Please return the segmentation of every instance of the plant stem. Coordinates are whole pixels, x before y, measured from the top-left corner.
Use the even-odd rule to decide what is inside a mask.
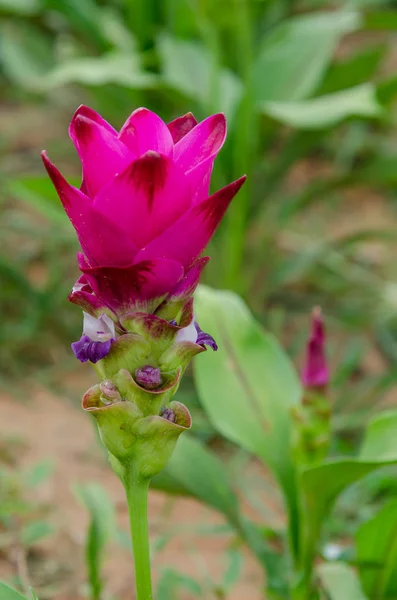
[[[152,600],[151,570],[150,563],[150,554],[148,524],[148,515],[147,511],[148,503],[148,494],[149,480],[136,477],[133,469],[126,470],[123,480],[126,493],[129,513],[135,570],[136,594],[136,600]]]

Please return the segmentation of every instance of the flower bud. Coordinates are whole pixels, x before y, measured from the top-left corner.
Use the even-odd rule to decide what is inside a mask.
[[[135,379],[137,383],[146,389],[155,389],[162,385],[162,378],[160,369],[153,367],[149,365],[144,366],[136,369],[135,372]]]
[[[329,382],[329,372],[325,350],[325,330],[324,323],[320,307],[315,307],[312,313],[311,333],[307,344],[305,361],[301,376],[302,382],[305,388],[310,389],[323,388],[327,386]]]

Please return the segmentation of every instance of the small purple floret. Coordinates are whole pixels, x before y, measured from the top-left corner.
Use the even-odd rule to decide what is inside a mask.
[[[138,384],[147,389],[153,389],[157,388],[162,384],[162,380],[161,373],[160,369],[149,365],[146,365],[142,367],[135,370],[135,379]]]
[[[72,349],[75,355],[80,361],[84,363],[89,361],[95,364],[100,360],[107,356],[110,350],[112,344],[115,340],[114,338],[103,342],[97,341],[92,341],[87,335],[83,335],[80,340],[71,344]]]
[[[163,407],[163,408],[160,413],[160,416],[170,422],[175,423],[176,419],[176,416],[174,411],[167,407]]]
[[[218,350],[218,346],[215,340],[210,334],[203,332],[197,322],[195,320],[194,325],[195,326],[197,333],[197,338],[196,343],[200,345],[205,345],[210,347],[213,351],[217,351]]]

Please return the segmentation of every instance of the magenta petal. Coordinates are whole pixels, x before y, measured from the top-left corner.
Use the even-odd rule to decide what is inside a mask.
[[[107,304],[110,308],[120,315],[132,311],[144,308],[151,309],[155,299],[155,307],[161,302],[164,296],[172,289],[183,276],[183,269],[180,263],[164,259],[145,261],[125,267],[98,267],[90,268],[82,254],[78,255],[80,268],[97,297]]]
[[[117,137],[118,133],[113,127],[94,110],[84,105],[80,105],[73,115],[69,128],[69,135],[76,147],[78,146],[78,140],[76,135],[75,126],[76,118],[79,116],[87,117],[89,119],[96,122],[99,125],[103,127],[110,133],[115,137]]]
[[[198,123],[193,114],[190,112],[168,123],[168,128],[172,136],[174,144],[178,142],[198,124]]]
[[[86,195],[69,184],[49,159],[44,151],[41,157],[65,210],[77,233],[81,247],[91,264],[114,265],[122,266],[131,264],[138,248],[123,232],[118,226],[94,209],[91,201]]]
[[[95,208],[115,223],[123,227],[126,236],[130,236],[139,247],[143,247],[154,238],[174,223],[190,207],[191,199],[191,191],[184,175],[169,159],[154,152],[149,152],[145,155],[134,161],[97,196],[94,201]]]
[[[306,352],[306,358],[301,377],[304,387],[309,388],[322,388],[328,385],[330,376],[326,352],[326,337],[324,321],[322,316],[321,309],[318,307],[313,310],[310,337],[307,343]]]
[[[169,157],[172,157],[174,147],[172,136],[167,126],[158,115],[145,108],[139,108],[132,113],[125,123],[120,131],[119,138],[134,154],[137,158],[149,151],[154,151]]]
[[[122,171],[125,167],[134,157],[133,153],[121,142],[108,129],[97,122],[79,113],[72,121],[71,129],[73,132],[73,140],[80,157],[82,163],[84,184],[89,196],[95,197],[104,186],[118,173]]]
[[[188,211],[175,223],[150,243],[137,254],[135,261],[150,260],[158,256],[178,261],[188,270],[207,245],[215,232],[231,201],[246,180],[245,174],[243,177],[223,188],[204,201],[194,206]]]
[[[220,150],[226,138],[226,121],[223,114],[217,114],[209,117],[200,123],[182,138],[179,142],[175,144],[174,153],[174,161],[185,173],[198,165],[208,158],[215,158],[217,154]]]

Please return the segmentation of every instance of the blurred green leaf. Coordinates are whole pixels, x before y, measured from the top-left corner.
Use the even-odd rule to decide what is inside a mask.
[[[35,487],[40,484],[47,480],[52,474],[54,465],[52,459],[46,459],[41,461],[35,465],[25,474],[24,479],[25,484],[29,487]]]
[[[397,500],[392,500],[385,505],[376,515],[361,526],[356,535],[357,560],[363,587],[368,597],[378,600],[395,597],[397,593]]]
[[[369,82],[346,90],[340,91],[329,95],[299,102],[268,102],[262,105],[262,112],[290,126],[306,129],[320,129],[336,125],[341,121],[351,116],[372,117],[380,117],[382,113],[382,108],[377,99],[375,86]]]
[[[41,0],[0,0],[0,11],[3,11],[7,13],[26,16],[36,14],[42,6]]]
[[[387,51],[387,45],[383,45],[367,48],[341,61],[332,64],[320,88],[316,90],[316,96],[322,96],[365,83],[373,77]]]
[[[0,64],[6,76],[15,84],[19,86],[23,89],[27,89],[34,92],[39,91],[39,86],[41,78],[47,73],[54,63],[53,49],[51,39],[42,31],[33,25],[23,22],[18,23],[10,21],[6,21],[0,24]]]
[[[353,569],[344,563],[337,562],[333,563],[323,564],[318,567],[317,571],[323,590],[327,593],[325,600],[368,600],[361,587],[359,577]]]
[[[162,66],[162,71],[165,81],[183,94],[201,103],[206,111],[210,110],[222,110],[231,121],[243,93],[243,86],[238,77],[229,70],[221,69],[217,75],[219,82],[218,86],[219,96],[216,100],[216,106],[211,106],[212,98],[212,91],[211,87],[214,64],[210,53],[202,44],[195,42],[178,40],[164,34],[159,37],[158,45]]]
[[[257,103],[261,105],[265,102],[297,101],[308,98],[316,89],[320,82],[334,55],[337,46],[342,36],[357,29],[361,21],[358,13],[346,11],[340,12],[327,12],[319,11],[318,13],[294,17],[278,26],[269,34],[265,36],[253,68],[253,89]]]
[[[173,455],[165,471],[168,476],[189,493],[227,516],[230,521],[236,523],[239,518],[239,510],[237,498],[225,469],[218,457],[204,446],[201,442],[188,435],[183,435],[179,440]]]
[[[0,596],[1,600],[28,600],[27,598],[15,590],[4,583],[0,582]]]
[[[184,575],[172,569],[165,569],[161,575],[157,590],[157,600],[176,600],[178,591],[184,589],[194,596],[197,596],[203,599],[203,591],[201,587],[193,578]]]
[[[301,475],[301,485],[303,496],[303,502],[302,509],[306,515],[306,521],[309,531],[307,535],[308,544],[305,550],[305,558],[306,564],[311,564],[314,556],[316,543],[324,520],[330,511],[338,495],[350,485],[382,466],[397,463],[397,438],[395,434],[397,421],[397,411],[390,411],[375,418],[369,423],[359,455],[354,458],[344,458],[330,460],[316,466],[302,470]]]
[[[236,584],[240,577],[244,563],[244,558],[242,553],[240,549],[236,548],[230,548],[227,553],[228,566],[224,574],[222,581],[222,590],[227,593],[229,593],[233,586]]]
[[[104,553],[106,545],[113,535],[115,527],[115,515],[114,508],[106,492],[100,485],[93,483],[75,486],[75,492],[87,509],[90,515],[90,523],[86,541],[86,557],[90,588],[93,600],[98,600],[101,596],[103,586],[101,570],[104,557]]]
[[[397,15],[395,10],[381,10],[379,11],[368,11],[365,15],[363,24],[366,29],[375,30],[381,29],[382,30],[391,30],[395,31],[397,28]]]
[[[195,363],[195,379],[200,399],[214,426],[226,437],[259,457],[270,466],[281,483],[289,500],[291,511],[296,499],[294,485],[294,467],[291,459],[289,442],[291,433],[290,408],[300,400],[301,388],[296,372],[274,337],[264,331],[254,319],[243,301],[236,295],[230,292],[216,291],[201,285],[195,297],[196,314],[201,327],[215,337],[219,346],[217,353],[206,352]]]
[[[118,52],[112,52],[98,57],[78,58],[72,59],[62,62],[51,71],[47,75],[43,80],[42,84],[44,88],[49,88],[61,86],[73,83],[78,83],[89,86],[99,86],[107,84],[116,84],[135,89],[147,89],[155,86],[157,79],[155,75],[143,72],[141,69],[138,57],[132,53],[125,54]]]
[[[35,544],[39,541],[53,534],[55,530],[53,525],[47,522],[43,521],[36,521],[31,523],[30,523],[23,528],[21,532],[21,540],[23,544],[27,547],[31,546]]]

